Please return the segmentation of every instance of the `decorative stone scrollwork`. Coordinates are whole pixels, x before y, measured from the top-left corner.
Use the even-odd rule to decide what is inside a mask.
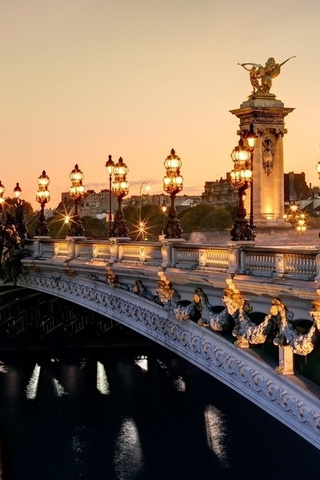
[[[190,343],[191,336],[190,332],[184,330],[181,334],[181,342],[183,346],[188,346]]]
[[[223,363],[223,350],[219,348],[212,348],[213,352],[213,354],[211,358],[210,359],[214,365],[219,366],[221,366]]]
[[[263,141],[262,144],[263,149],[262,154],[262,160],[263,166],[265,173],[269,176],[273,169],[274,148],[274,144],[271,139],[271,138],[267,136]]]
[[[280,138],[284,137],[285,133],[286,133],[286,129],[275,129],[274,132],[274,134],[277,139]]]
[[[229,317],[228,311],[225,307],[221,312],[217,313],[210,304],[207,296],[200,287],[195,289],[195,292],[193,298],[193,303],[198,312],[200,317],[197,321],[198,325],[207,327],[210,326],[213,330],[217,331],[221,331],[225,329],[228,323]]]
[[[278,304],[278,313],[280,318],[279,325],[279,330],[273,342],[276,345],[289,345],[295,354],[305,356],[312,352],[319,338],[320,316],[320,301],[314,301],[312,309],[310,310],[310,314],[313,319],[313,323],[308,332],[304,333],[298,333],[292,324],[292,316],[283,303],[279,299]]]
[[[141,280],[136,280],[132,290],[135,294],[143,298],[145,298],[159,304],[161,303],[159,298],[158,295],[155,295],[150,292],[145,286]]]
[[[197,335],[192,335],[190,343],[190,348],[191,346],[192,351],[196,352],[200,352],[201,350],[201,337],[200,337]]]
[[[206,358],[211,360],[213,357],[213,355],[212,346],[210,342],[206,342],[206,341],[202,343],[202,351],[205,357]]]
[[[173,287],[171,282],[163,278],[163,279],[158,281],[157,285],[156,292],[160,302],[164,306],[165,310],[173,312],[178,320],[182,320],[195,319],[197,315],[194,303],[187,300],[181,300],[181,296],[179,292]]]

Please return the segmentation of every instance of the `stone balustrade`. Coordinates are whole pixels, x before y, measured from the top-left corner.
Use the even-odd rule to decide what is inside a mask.
[[[320,279],[320,257],[318,248],[280,247],[258,247],[235,242],[226,244],[225,246],[197,245],[184,242],[165,240],[161,242],[148,243],[144,242],[127,242],[119,240],[88,240],[81,237],[71,237],[60,240],[38,237],[27,242],[27,255],[39,259],[52,259],[56,261],[105,262],[106,264],[121,263],[139,264],[157,266],[164,268],[168,267],[191,270],[206,270],[215,272],[277,278],[282,277],[311,281]]]

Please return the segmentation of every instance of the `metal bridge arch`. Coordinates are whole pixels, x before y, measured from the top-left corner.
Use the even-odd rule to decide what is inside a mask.
[[[278,375],[273,368],[277,365],[272,365],[263,358],[263,353],[252,349],[240,349],[234,346],[232,342],[219,334],[200,327],[190,320],[184,321],[177,320],[172,312],[166,311],[163,307],[123,289],[113,287],[102,281],[77,276],[76,280],[71,276],[49,276],[43,273],[39,275],[30,272],[19,276],[18,285],[54,295],[94,311],[120,323],[170,350],[222,382],[254,403],[293,430],[315,446],[320,449],[320,411],[319,398],[312,390],[306,391],[306,384],[297,377],[287,377]]]

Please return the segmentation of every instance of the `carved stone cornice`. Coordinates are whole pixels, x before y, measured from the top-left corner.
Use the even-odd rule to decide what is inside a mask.
[[[19,276],[18,285],[52,294],[84,306],[118,322],[157,342],[184,358],[244,396],[300,435],[320,450],[320,394],[314,392],[296,376],[291,378],[277,375],[272,366],[266,363],[258,351],[237,349],[230,341],[211,331],[205,329],[190,321],[178,321],[171,312],[149,300],[124,290],[115,288],[105,283],[77,277],[77,281],[67,276],[50,276],[29,271]]]
[[[230,109],[230,113],[236,115],[243,123],[246,118],[252,118],[256,121],[250,123],[266,123],[257,121],[259,118],[268,120],[267,123],[272,119],[276,120],[276,118],[279,123],[283,123],[283,118],[294,110],[294,108],[288,108],[261,106],[252,106],[231,110]]]
[[[260,137],[266,136],[269,135],[274,135],[275,139],[283,138],[283,136],[287,133],[287,129],[283,128],[271,127],[269,126],[265,128],[263,128],[259,126],[258,128],[257,126],[255,133]],[[247,134],[249,131],[248,125],[246,124],[245,124],[241,126],[242,128],[237,131],[237,135],[238,135],[245,139]]]

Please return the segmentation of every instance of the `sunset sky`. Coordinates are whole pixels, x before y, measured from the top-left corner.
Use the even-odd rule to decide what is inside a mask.
[[[44,168],[50,178],[51,201],[47,207],[55,208],[60,200],[60,192],[69,190],[69,174],[76,162],[83,171],[85,188],[98,191],[109,186],[105,164],[110,153],[116,162],[121,155],[129,168],[130,195],[137,194],[143,181],[151,184],[151,193],[162,193],[162,180],[165,174],[164,161],[172,147],[181,158],[185,194],[202,194],[205,181],[218,179],[233,167],[230,154],[237,142],[238,119],[229,112],[246,100],[251,91],[249,76],[237,63],[251,62],[264,64],[271,55],[280,63],[292,55],[297,56],[283,67],[271,90],[286,106],[296,109],[286,117],[287,134],[284,139],[285,172],[306,173],[307,183],[320,184],[315,167],[320,159],[320,32],[320,3],[313,0],[270,0],[266,3],[250,0],[0,0],[0,96],[0,179],[6,187],[5,196],[13,196],[13,188],[18,181],[22,189],[22,197],[36,207],[35,195],[38,177]]]

